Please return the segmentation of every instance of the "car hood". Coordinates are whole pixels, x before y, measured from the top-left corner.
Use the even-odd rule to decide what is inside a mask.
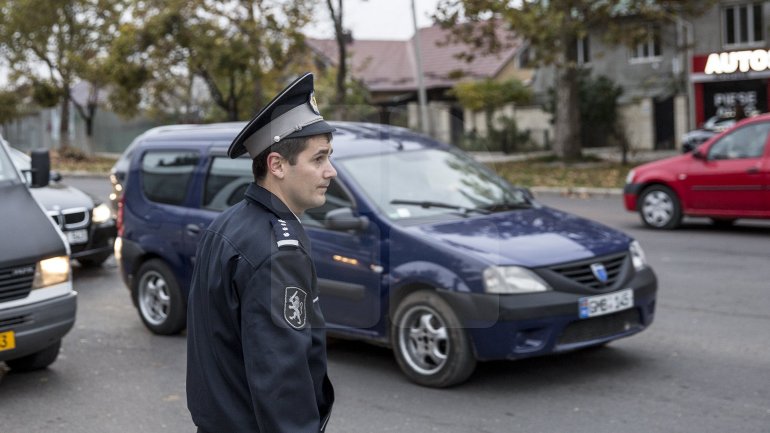
[[[621,232],[595,222],[547,207],[525,209],[456,221],[424,225],[408,228],[417,235],[423,238],[444,244],[457,251],[471,254],[483,260],[493,264],[533,267],[546,266],[615,253],[627,250],[631,239]]]
[[[58,183],[52,183],[48,186],[40,188],[30,188],[31,193],[46,210],[56,210],[56,206],[61,210],[80,207],[91,209],[94,207],[94,201],[92,197],[82,191],[64,184]]]
[[[660,170],[668,172],[673,172],[677,171],[687,163],[693,159],[692,153],[687,153],[646,163],[634,168],[634,171],[638,174],[655,170]],[[673,171],[668,169],[674,169]]]
[[[30,198],[25,185],[21,184],[0,186],[0,194],[3,198],[4,205],[0,207],[0,239],[5,240],[0,247],[0,262],[5,266],[13,266],[33,263],[41,259],[66,254],[67,250],[61,235],[56,229],[49,218],[42,211],[39,204]]]

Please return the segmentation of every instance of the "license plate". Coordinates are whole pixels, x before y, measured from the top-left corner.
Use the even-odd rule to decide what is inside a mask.
[[[15,349],[15,335],[13,331],[7,331],[5,332],[0,332],[0,351]]]
[[[634,306],[633,294],[633,290],[628,289],[608,294],[582,298],[579,301],[579,318],[585,318],[599,316],[628,309]]]
[[[80,244],[88,242],[88,233],[86,229],[81,229],[79,230],[67,231],[66,233],[67,239],[70,244]]]

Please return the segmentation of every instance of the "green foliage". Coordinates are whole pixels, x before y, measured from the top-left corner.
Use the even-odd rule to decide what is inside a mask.
[[[125,6],[125,0],[0,0],[0,53],[6,57],[13,79],[22,84],[31,85],[33,99],[42,106],[51,106],[69,100],[87,121],[93,118],[95,106],[87,108],[71,98],[70,88],[78,80],[86,80],[99,87],[105,84],[102,59],[106,58],[107,48],[117,28],[117,24]],[[61,125],[64,132],[69,122],[65,118]]]
[[[492,110],[503,106],[510,103],[527,103],[531,97],[531,91],[520,81],[514,79],[502,82],[489,79],[477,81],[464,81],[456,84],[451,91],[451,94],[457,97],[459,103],[465,108],[473,111]]]
[[[511,41],[505,39],[499,29],[503,25],[530,44],[534,65],[553,65],[556,69],[557,83],[560,93],[560,101],[555,110],[555,130],[554,150],[564,158],[580,157],[579,140],[575,140],[580,130],[580,124],[573,115],[577,109],[577,82],[572,77],[577,68],[577,42],[594,29],[603,31],[605,42],[632,44],[646,38],[651,30],[650,23],[673,23],[679,15],[686,18],[699,14],[716,4],[716,0],[649,0],[639,1],[617,0],[589,0],[553,1],[533,0],[511,1],[489,0],[440,0],[434,18],[443,27],[451,31],[453,41],[461,41],[472,46],[464,55],[465,59],[472,60],[476,54],[497,53]]]
[[[619,123],[618,98],[623,94],[623,89],[605,76],[592,76],[589,69],[579,69],[576,74],[576,79],[578,87],[578,106],[580,123],[586,127],[581,128],[580,140],[582,147],[603,147],[625,143],[619,129]],[[556,107],[556,92],[554,88],[550,88],[548,102],[545,109],[555,115]]]
[[[32,84],[32,100],[42,107],[52,107],[57,105],[61,100],[63,96],[63,90],[58,86],[49,80],[35,80]]]
[[[370,95],[366,87],[361,83],[348,76],[345,83],[345,91],[343,107],[340,111],[336,105],[336,90],[337,68],[329,67],[315,75],[315,94],[319,107],[320,112],[328,119],[333,120],[364,121],[377,121],[377,108],[370,101]],[[333,112],[338,115],[333,117]]]
[[[302,58],[305,38],[299,31],[310,19],[312,0],[267,0],[258,2],[243,0],[224,2],[213,0],[145,0],[134,4],[132,21],[123,25],[120,35],[113,45],[111,74],[119,85],[115,95],[124,101],[116,107],[129,116],[145,105],[155,117],[171,116],[194,121],[211,120],[240,120],[249,118],[261,106],[291,78],[299,73],[297,60]],[[213,110],[208,102],[215,103]]]

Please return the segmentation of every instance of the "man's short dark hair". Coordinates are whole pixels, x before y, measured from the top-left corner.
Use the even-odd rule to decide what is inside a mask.
[[[278,143],[272,145],[262,152],[253,160],[252,169],[255,181],[261,181],[266,177],[267,171],[267,156],[273,152],[277,152],[292,165],[296,164],[298,155],[307,148],[307,141],[314,136],[307,136],[309,137],[287,138],[282,140]],[[332,133],[326,133],[325,136],[331,143],[332,137]]]

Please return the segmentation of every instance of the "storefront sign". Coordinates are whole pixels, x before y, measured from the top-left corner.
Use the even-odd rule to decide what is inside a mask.
[[[770,50],[756,49],[758,50],[752,50],[717,53],[713,53],[709,55],[703,72],[708,75],[719,74],[730,74],[738,72],[746,73],[751,71],[760,72],[770,69]]]

